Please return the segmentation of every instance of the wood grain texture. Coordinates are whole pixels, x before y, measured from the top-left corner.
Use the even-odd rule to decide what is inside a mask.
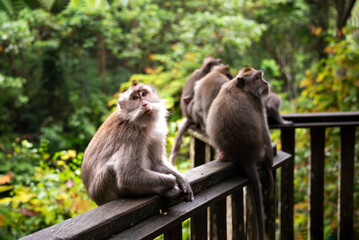
[[[354,167],[355,145],[355,127],[342,127],[340,133],[340,148],[339,177],[339,186],[338,209],[338,221],[339,225],[338,230],[338,234],[339,240],[354,239],[353,222],[354,190]]]
[[[155,215],[164,217],[158,213],[161,206],[161,202],[159,196],[151,196],[135,199],[119,199],[103,205],[73,218],[66,220],[60,223],[27,236],[21,239],[106,239],[135,225]],[[195,194],[199,194],[207,189],[236,175],[236,170],[232,163],[228,162],[220,162],[216,160],[185,172],[184,175],[189,181]],[[273,170],[282,165],[290,156],[289,154],[279,151],[274,158],[274,163]],[[191,207],[193,203],[198,203],[196,200],[201,201],[201,197],[195,196],[195,201],[192,203],[181,202],[179,206],[184,206],[184,209]],[[184,211],[185,218],[178,220],[174,224],[169,226],[173,227],[192,215]],[[248,184],[248,180],[242,176],[240,184]],[[212,201],[209,200],[200,204],[208,206]],[[224,196],[215,194],[212,199],[216,199]],[[179,201],[171,202],[171,206],[177,204]],[[198,212],[200,208],[191,210],[191,212]],[[229,194],[234,190],[226,188]],[[261,175],[264,176],[265,172],[261,170]],[[168,212],[171,213],[173,208]],[[166,226],[168,223],[164,223]]]
[[[293,127],[298,128],[321,127],[325,127],[348,126],[358,126],[359,118],[359,110],[354,112],[335,112],[329,113],[331,112],[313,113],[302,113],[284,114],[280,115],[286,120],[294,122],[294,125],[269,124],[270,129],[280,128],[284,129]]]
[[[324,158],[325,136],[325,128],[314,128],[310,130],[311,140],[311,149],[309,181],[309,218],[308,222],[309,234],[309,240],[316,240],[323,239],[324,235],[324,227],[323,229],[324,221]]]

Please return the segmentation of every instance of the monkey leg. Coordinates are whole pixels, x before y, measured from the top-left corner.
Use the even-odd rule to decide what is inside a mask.
[[[119,189],[125,189],[133,193],[141,195],[148,194],[158,194],[162,196],[167,196],[180,195],[180,189],[176,185],[176,177],[171,174],[166,174],[146,169],[138,168],[131,169],[127,169],[127,172],[123,172],[118,175],[117,180]]]
[[[185,132],[188,128],[192,121],[187,118],[184,118],[179,127],[174,143],[172,147],[171,152],[169,159],[169,160],[172,165],[174,164],[174,160],[179,151],[181,144],[182,138]]]
[[[119,192],[117,188],[116,181],[116,175],[113,166],[115,165],[112,163],[108,163],[99,171],[97,173],[92,179],[90,184],[88,188],[88,194],[96,203],[99,206],[105,203],[109,202],[118,198]]]

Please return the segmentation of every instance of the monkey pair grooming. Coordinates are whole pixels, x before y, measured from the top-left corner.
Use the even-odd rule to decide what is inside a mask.
[[[165,155],[166,139],[168,131],[166,119],[167,112],[164,103],[153,88],[147,85],[133,82],[130,88],[119,97],[118,104],[118,109],[109,116],[97,131],[84,153],[81,176],[88,193],[98,206],[121,197],[127,197],[151,194],[158,194],[163,197],[170,198],[177,198],[182,195],[185,201],[193,201],[193,192],[187,180],[167,160]]]

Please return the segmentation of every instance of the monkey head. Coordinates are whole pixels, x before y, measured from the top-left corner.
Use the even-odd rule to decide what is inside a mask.
[[[221,65],[216,65],[212,67],[211,72],[214,71],[220,72],[221,73],[226,76],[227,76],[227,78],[231,80],[232,78],[233,80],[233,75],[231,74],[229,65],[219,64]]]
[[[207,57],[203,60],[202,67],[200,68],[204,69],[208,69],[209,72],[213,66],[220,65],[222,60],[219,58],[215,58],[211,56]]]
[[[264,74],[262,70],[257,70],[251,67],[246,67],[241,69],[236,77],[236,86],[246,92],[250,93],[259,98],[267,96],[269,92],[270,88],[270,86],[267,81],[263,79],[263,74]]]
[[[149,85],[137,83],[137,81],[133,81],[129,89],[120,95],[118,101],[118,106],[120,110],[120,113],[123,118],[139,125],[146,125],[150,122],[157,118],[159,115],[164,116],[166,115],[166,108],[163,102],[153,87],[149,86]]]

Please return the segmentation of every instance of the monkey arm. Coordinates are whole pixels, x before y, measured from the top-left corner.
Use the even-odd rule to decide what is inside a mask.
[[[184,200],[188,202],[194,200],[193,192],[190,185],[187,180],[183,176],[177,169],[165,160],[163,161],[161,161],[161,163],[156,165],[156,168],[155,166],[154,171],[156,171],[167,174],[171,174],[175,176],[177,183],[182,193]]]

